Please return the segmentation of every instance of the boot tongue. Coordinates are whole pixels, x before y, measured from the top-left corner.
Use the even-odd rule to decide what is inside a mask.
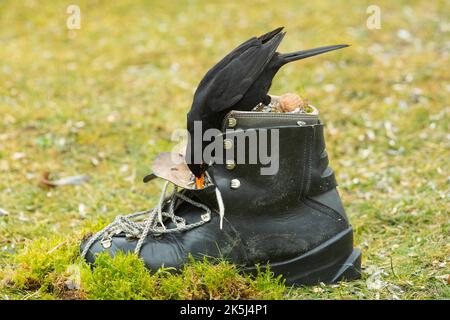
[[[219,211],[219,204],[218,206],[216,191],[215,192],[216,187],[214,186],[210,186],[200,190],[188,190],[187,192],[189,197],[191,197],[208,206],[208,207],[217,211]]]

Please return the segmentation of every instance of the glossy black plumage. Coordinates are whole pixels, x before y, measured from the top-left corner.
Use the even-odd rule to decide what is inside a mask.
[[[254,37],[246,41],[232,51],[213,67],[209,70],[201,81],[195,93],[191,109],[187,116],[187,128],[190,134],[186,154],[186,160],[190,169],[199,178],[207,166],[202,162],[194,161],[194,153],[200,154],[209,142],[203,142],[199,145],[193,142],[194,121],[202,121],[202,132],[212,128],[220,128],[223,116],[231,110],[240,110],[245,111],[250,110],[261,102],[267,103],[271,100],[267,94],[271,86],[273,77],[282,66],[287,63],[347,46],[345,45],[329,46],[286,54],[281,54],[276,51],[285,34],[280,27],[259,37]]]

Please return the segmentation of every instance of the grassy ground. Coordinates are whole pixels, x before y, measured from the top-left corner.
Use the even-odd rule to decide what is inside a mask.
[[[76,298],[239,298],[438,299],[449,298],[449,144],[449,23],[444,1],[376,1],[381,9],[381,30],[369,30],[366,26],[366,7],[374,1],[238,1],[215,5],[207,1],[0,1],[0,207],[9,214],[0,213],[0,299]],[[102,258],[101,268],[91,274],[77,259],[77,241],[88,231],[94,231],[120,213],[127,213],[154,206],[161,182],[144,185],[141,181],[156,153],[170,150],[172,130],[183,127],[194,89],[207,69],[234,46],[253,35],[262,33],[280,25],[285,25],[288,33],[280,49],[286,51],[338,43],[351,43],[350,48],[284,67],[275,80],[272,93],[303,92],[320,110],[326,125],[327,146],[332,166],[336,170],[342,197],[355,230],[356,242],[363,250],[364,275],[356,282],[296,289],[288,288],[268,273],[252,279],[238,274],[234,266],[223,264],[193,263],[178,277],[163,271],[154,276],[148,275],[135,257]],[[47,189],[37,183],[45,171],[54,178],[83,174],[93,177],[87,184]],[[81,6],[81,30],[69,31],[66,27],[66,7],[75,2]]]

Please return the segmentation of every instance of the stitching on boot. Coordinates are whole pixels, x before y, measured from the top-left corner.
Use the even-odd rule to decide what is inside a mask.
[[[308,197],[307,196],[304,200],[305,205],[306,205],[311,208],[317,210],[326,215],[341,223],[346,225],[346,221],[345,220],[341,215],[340,213],[333,209],[315,200]]]
[[[312,127],[311,136],[310,140],[308,154],[309,152],[308,159],[308,169],[306,186],[305,191],[305,195],[309,192],[311,183],[312,169],[312,158],[313,146],[315,139],[315,127]]]
[[[304,197],[304,187],[306,171],[306,161],[302,161],[303,163],[302,171],[301,176],[300,184],[299,199],[303,199]],[[303,155],[303,159],[307,160],[306,159],[307,153],[307,147],[308,146],[304,145]],[[308,139],[304,139],[305,144],[306,144],[307,140]]]

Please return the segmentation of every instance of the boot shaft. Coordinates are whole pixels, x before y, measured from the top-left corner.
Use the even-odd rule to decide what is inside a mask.
[[[336,182],[332,169],[328,167],[328,157],[325,147],[323,127],[317,115],[303,114],[287,114],[233,111],[224,120],[223,132],[219,140],[223,142],[224,151],[221,160],[211,166],[208,171],[214,182],[221,192],[227,212],[240,211],[241,207],[248,208],[248,212],[257,211],[261,207],[273,209],[287,209],[298,204],[305,198],[319,195],[335,188]],[[272,163],[262,163],[260,155],[265,153],[271,159]],[[248,163],[255,158],[256,153],[258,157],[256,163]],[[240,161],[245,158],[245,164]]]

